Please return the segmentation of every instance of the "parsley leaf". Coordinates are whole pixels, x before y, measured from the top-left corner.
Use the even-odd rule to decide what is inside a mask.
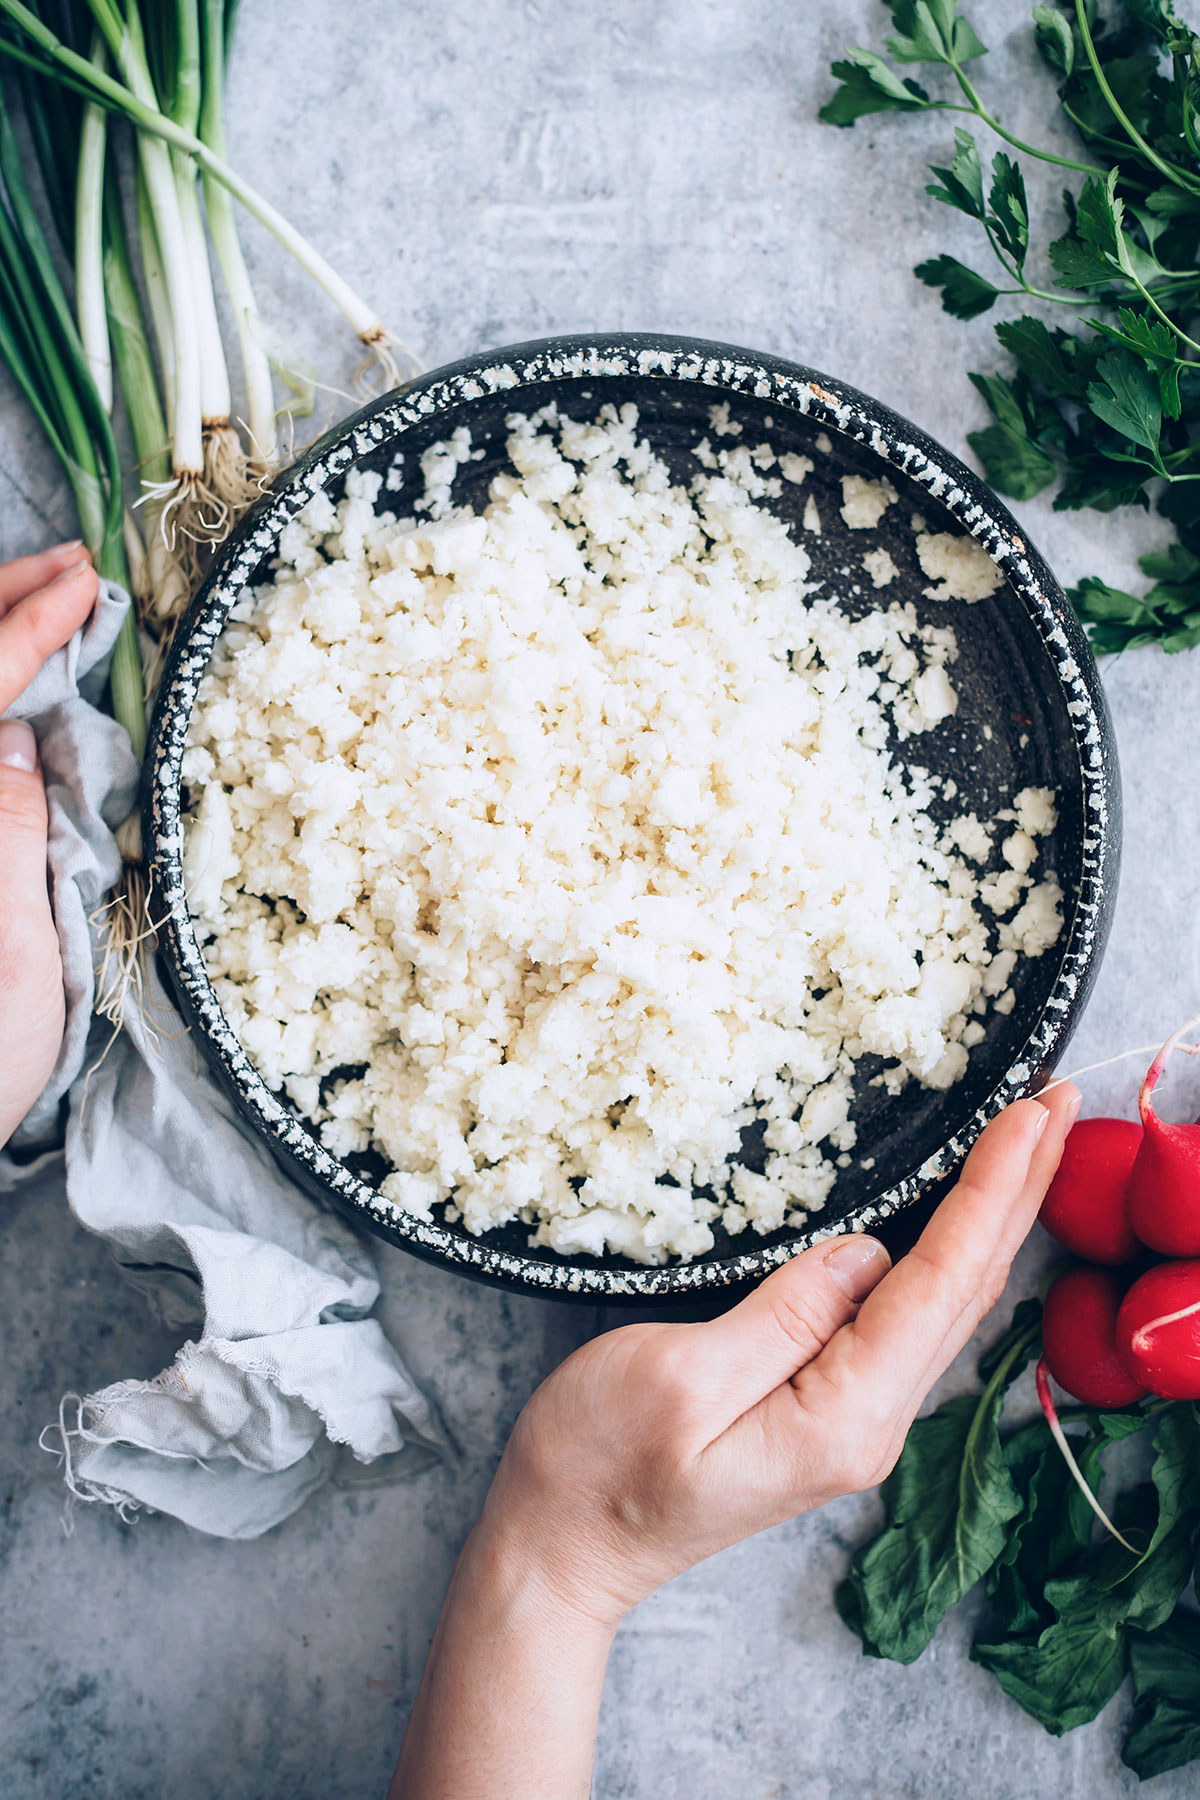
[[[990,309],[999,296],[999,290],[990,282],[952,257],[944,254],[917,265],[913,272],[928,286],[941,288],[943,310],[963,320],[973,318]]]
[[[975,141],[966,130],[955,129],[956,152],[950,168],[933,166],[931,172],[941,178],[941,185],[927,185],[926,193],[978,220],[985,218],[982,171]]]
[[[1060,12],[1047,5],[1035,5],[1033,9],[1036,42],[1040,51],[1050,65],[1065,77],[1070,75],[1074,65],[1075,44],[1071,26]]]
[[[1195,605],[1200,608],[1200,559],[1181,544],[1175,543],[1164,553],[1151,553],[1139,558],[1139,565],[1144,573],[1160,582],[1176,584],[1196,583]]]
[[[1016,383],[972,372],[970,379],[984,398],[996,421],[992,426],[968,434],[968,441],[979,457],[991,482],[1002,493],[1018,499],[1027,499],[1050,484],[1059,472],[1055,459],[1042,446],[1044,442],[1055,442],[1062,434],[1062,422],[1055,410],[1039,404],[1028,381],[1019,377]]]
[[[957,16],[957,0],[889,0],[889,6],[898,35],[888,38],[885,45],[898,62],[964,63],[987,53],[985,48],[966,19]]]
[[[1082,435],[1072,443],[1062,481],[1053,501],[1055,511],[1071,511],[1089,508],[1102,512],[1110,512],[1122,506],[1137,504],[1148,510],[1149,502],[1145,492],[1145,483],[1152,470],[1137,459],[1124,457],[1117,461],[1098,447],[1085,447]]]
[[[1100,319],[1090,319],[1086,322],[1102,336],[1142,357],[1157,375],[1162,410],[1166,417],[1174,419],[1180,417],[1181,405],[1179,385],[1178,340],[1174,332],[1160,320],[1151,315],[1138,314],[1130,308],[1121,308],[1118,313],[1119,329]]]
[[[1091,383],[1087,391],[1088,406],[1097,417],[1134,443],[1156,454],[1162,427],[1162,409],[1158,385],[1143,363],[1123,348],[1102,356],[1096,368],[1101,380]]]
[[[1053,397],[1079,400],[1085,398],[1087,383],[1094,371],[1094,359],[1081,354],[1082,348],[1079,340],[1058,329],[1052,330],[1039,319],[1026,315],[1014,321],[1004,321],[996,325],[996,335],[1003,346],[1013,355],[1022,371]]]
[[[843,84],[818,114],[824,122],[842,126],[852,126],[858,117],[884,111],[918,111],[929,105],[929,96],[916,82],[908,79],[901,81],[878,55],[855,47],[848,47],[845,60],[833,63],[831,71]]]
[[[993,164],[993,179],[989,194],[990,221],[1000,241],[1019,269],[1024,266],[1029,240],[1029,214],[1024,182],[1018,165],[1002,152],[995,157]]]
[[[932,72],[929,94],[870,51],[855,49],[834,73],[848,79],[821,114],[842,125],[868,111],[949,108],[1006,140],[987,173],[973,130],[957,128],[951,160],[933,165],[928,195],[979,224],[1005,275],[994,278],[948,254],[928,256],[914,270],[919,279],[938,290],[946,313],[969,322],[1017,293],[1045,303],[1047,279],[1079,321],[1068,331],[1028,312],[997,324],[997,337],[1017,363],[1014,374],[974,378],[994,417],[968,440],[998,490],[1022,500],[1057,483],[1053,504],[1060,510],[1158,506],[1186,550],[1200,554],[1200,344],[1194,321],[1200,318],[1200,34],[1178,18],[1169,0],[1111,0],[1102,19],[1094,0],[1033,5],[1031,29],[1042,59],[1056,78],[1056,108],[1082,146],[1072,155],[1015,140],[999,125],[976,89],[972,62],[985,50],[955,0],[885,0],[894,28],[885,45],[896,65],[923,63]],[[1074,590],[1097,652],[1151,642],[1173,651],[1200,642],[1195,578],[1158,580],[1144,597],[1127,595],[1096,576]],[[1063,195],[1067,226],[1043,251],[1032,241],[1023,160],[1027,155],[1078,173]],[[1048,255],[1052,275],[1035,272],[1042,254]]]

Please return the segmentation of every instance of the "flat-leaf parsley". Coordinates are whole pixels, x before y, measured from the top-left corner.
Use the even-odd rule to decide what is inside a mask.
[[[1200,312],[1200,39],[1163,0],[1122,0],[1102,18],[1095,0],[1067,0],[1031,9],[1035,42],[1057,85],[1058,104],[1080,141],[1079,159],[1056,155],[1014,137],[986,106],[966,68],[987,51],[957,0],[884,0],[895,27],[884,48],[900,66],[927,65],[942,90],[931,92],[875,52],[852,46],[831,69],[840,84],[819,116],[843,127],[870,113],[942,110],[968,116],[1005,142],[986,175],[975,137],[960,125],[949,166],[933,165],[929,195],[978,223],[997,267],[984,274],[945,253],[920,262],[914,273],[941,293],[944,310],[961,320],[975,318],[1014,296],[1066,309],[1074,328],[1053,327],[1032,312],[996,325],[997,337],[1018,365],[1009,375],[970,375],[994,419],[968,439],[996,490],[1022,501],[1057,483],[1056,509],[1155,507],[1175,527],[1176,541],[1163,553],[1141,559],[1152,586],[1139,597],[1087,576],[1069,594],[1099,654],[1155,642],[1170,652],[1200,643],[1200,372],[1195,320]],[[1044,280],[1031,279],[1030,220],[1020,156],[1063,168],[1077,180],[1063,192],[1066,230],[1046,247]]]

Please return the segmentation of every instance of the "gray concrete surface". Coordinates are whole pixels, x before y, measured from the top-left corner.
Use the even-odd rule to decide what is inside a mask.
[[[883,120],[838,133],[815,121],[840,45],[882,36],[879,5],[740,0],[342,1],[245,6],[231,87],[232,155],[359,283],[428,364],[550,331],[611,327],[677,328],[796,356],[862,385],[958,448],[981,413],[964,371],[996,366],[989,321],[956,325],[909,273],[918,258],[945,248],[976,259],[970,228],[923,196],[924,164],[948,149],[949,119]],[[0,1266],[0,1791],[11,1800],[381,1800],[449,1570],[514,1416],[538,1379],[603,1319],[486,1290],[384,1251],[385,1318],[406,1358],[442,1403],[462,1459],[399,1487],[330,1487],[266,1540],[237,1546],[205,1540],[160,1517],[124,1526],[100,1509],[82,1510],[64,1535],[60,1475],[36,1442],[64,1391],[158,1371],[174,1345],[70,1215],[52,1177],[1,1203]],[[669,1586],[627,1622],[613,1656],[601,1725],[595,1792],[606,1800],[1018,1799],[1109,1800],[1138,1787],[1117,1759],[1127,1692],[1092,1726],[1052,1741],[966,1658],[976,1615],[963,1607],[910,1670],[865,1660],[832,1611],[831,1593],[851,1548],[878,1516],[874,1497],[853,1498],[729,1551]],[[1106,667],[1128,787],[1127,865],[1111,953],[1072,1056],[1077,1065],[1156,1038],[1196,1006],[1200,807],[1195,726],[1200,660],[1145,652]],[[0,557],[71,532],[69,496],[7,385],[0,389]],[[356,356],[338,322],[269,241],[249,227],[244,235],[265,313],[333,388],[347,388]],[[1058,516],[1038,501],[1017,510],[1066,581],[1092,571],[1123,581],[1159,526],[1137,514]],[[993,49],[979,76],[1006,120],[1045,142],[1051,91],[1032,53],[1021,0],[990,0],[983,29]],[[1088,1078],[1090,1110],[1131,1105],[1137,1062]],[[1029,1292],[1046,1252],[1035,1242],[1021,1256],[1013,1292]],[[1148,1792],[1170,1800],[1195,1792],[1195,1771],[1161,1778]],[[1038,187],[1037,218],[1052,223],[1056,183]]]

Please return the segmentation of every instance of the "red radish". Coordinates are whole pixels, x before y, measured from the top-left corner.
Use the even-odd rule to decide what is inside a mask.
[[[1200,1400],[1200,1260],[1165,1262],[1150,1269],[1133,1284],[1119,1309],[1116,1332],[1117,1344],[1125,1366],[1131,1377],[1143,1381],[1157,1396],[1172,1400]]]
[[[1167,1060],[1183,1034],[1198,1022],[1193,1018],[1165,1043],[1148,1071],[1138,1096],[1144,1136],[1130,1177],[1127,1193],[1129,1220],[1139,1239],[1149,1247],[1172,1257],[1200,1257],[1200,1125],[1163,1123],[1155,1113],[1150,1099]]]
[[[1126,1285],[1116,1273],[1102,1267],[1081,1266],[1068,1269],[1055,1280],[1045,1299],[1042,1325],[1044,1357],[1053,1378],[1074,1397],[1088,1405],[1109,1408],[1131,1405],[1145,1396],[1148,1387],[1123,1363],[1116,1344],[1117,1321]]]
[[[1129,1221],[1125,1192],[1143,1136],[1140,1125],[1120,1119],[1095,1118],[1079,1121],[1068,1134],[1057,1170],[1038,1215],[1043,1226],[1060,1244],[1097,1264],[1118,1265],[1134,1260],[1143,1248]]]

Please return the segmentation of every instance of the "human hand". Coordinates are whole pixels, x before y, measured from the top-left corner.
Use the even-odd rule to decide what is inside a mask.
[[[776,1271],[739,1305],[709,1324],[639,1324],[611,1332],[579,1349],[536,1392],[518,1421],[494,1482],[479,1529],[534,1570],[557,1599],[610,1626],[661,1583],[725,1546],[842,1494],[874,1486],[891,1471],[923,1399],[997,1300],[1055,1169],[1080,1098],[1064,1083],[1045,1098],[1016,1103],[987,1128],[915,1248],[893,1269],[881,1243],[863,1235],[816,1245]]]
[[[47,884],[47,810],[34,733],[26,722],[0,718],[0,1147],[6,1142],[46,1084],[57,1058],[65,1021],[62,967]],[[74,542],[0,566],[0,715],[14,702],[46,661],[85,622],[97,596],[98,580],[81,544]]]
[[[1019,1101],[988,1126],[917,1245],[894,1269],[880,1243],[864,1235],[819,1244],[774,1272],[742,1303],[708,1324],[631,1324],[577,1350],[535,1393],[517,1422],[478,1522],[455,1569],[391,1790],[394,1800],[584,1800],[590,1789],[592,1744],[609,1645],[620,1617],[661,1583],[725,1546],[841,1494],[872,1486],[891,1470],[922,1401],[998,1298],[1058,1162],[1081,1096],[1065,1082],[1038,1100]]]

